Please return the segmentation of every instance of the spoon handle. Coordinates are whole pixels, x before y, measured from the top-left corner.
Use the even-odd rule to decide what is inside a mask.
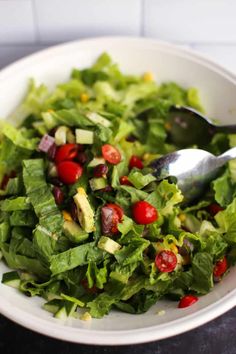
[[[222,165],[228,161],[233,160],[231,159],[236,159],[236,147],[234,147],[230,149],[218,157],[217,160],[221,163],[222,161]]]
[[[215,132],[231,134],[236,133],[236,125],[220,125],[222,126],[216,125],[218,126],[214,126],[214,128]]]

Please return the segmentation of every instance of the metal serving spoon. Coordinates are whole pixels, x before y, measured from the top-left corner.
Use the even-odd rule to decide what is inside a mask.
[[[168,135],[170,142],[182,148],[186,147],[190,145],[196,144],[200,147],[203,147],[210,142],[214,134],[221,132],[230,134],[236,133],[236,125],[217,125],[213,124],[210,120],[197,111],[189,107],[173,106],[170,109],[169,115],[167,121],[166,127],[168,131]]]
[[[190,202],[196,199],[202,195],[210,181],[216,178],[220,171],[222,166],[227,162],[235,158],[236,158],[236,147],[234,147],[217,157],[206,151],[199,149],[185,149],[170,153],[162,157],[151,162],[150,167],[153,167],[153,175],[159,180],[169,177],[176,177],[178,186],[183,193],[185,202]]]

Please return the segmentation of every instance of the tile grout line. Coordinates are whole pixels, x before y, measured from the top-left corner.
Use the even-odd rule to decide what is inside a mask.
[[[33,43],[37,45],[41,44],[40,41],[40,34],[39,29],[38,18],[36,9],[36,5],[34,0],[30,0],[31,2],[32,11],[34,24],[35,36],[35,43]]]
[[[176,45],[188,45],[192,47],[199,46],[205,46],[212,47],[216,46],[229,47],[234,47],[236,46],[236,42],[213,42],[183,41],[174,41],[164,40],[160,38],[154,37],[145,37],[145,38],[153,40],[160,40],[164,42],[169,43]],[[63,43],[70,42],[69,40],[67,41],[53,40],[45,41],[41,41],[41,40],[37,38],[37,41],[33,42],[34,43],[24,42],[20,42],[22,43],[16,42],[11,42],[5,43],[7,42],[1,43],[0,41],[0,46],[10,47],[13,46],[25,46],[42,45],[40,46],[49,45],[53,45]],[[84,37],[80,37],[79,40],[80,40],[92,38],[94,37],[92,36],[89,37],[85,36]],[[140,32],[140,36],[145,36],[145,34]],[[127,36],[130,37],[132,36]]]

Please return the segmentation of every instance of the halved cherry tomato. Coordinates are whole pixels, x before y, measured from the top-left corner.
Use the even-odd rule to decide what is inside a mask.
[[[214,203],[210,204],[207,208],[208,212],[213,216],[214,216],[219,212],[223,210],[224,210],[220,205],[216,203]]]
[[[6,187],[10,178],[8,175],[4,175],[4,176],[1,182],[0,189],[4,190]]]
[[[121,185],[125,185],[132,186],[132,183],[129,181],[127,176],[121,176],[119,180]]]
[[[160,272],[164,272],[168,273],[173,271],[175,268],[177,264],[177,258],[174,252],[173,252],[169,250],[165,250],[161,251],[156,255],[155,262],[156,267],[158,268]]]
[[[81,165],[75,162],[71,161],[63,161],[58,164],[57,165],[57,170],[59,179],[65,184],[74,184],[80,177],[82,175],[83,169]]]
[[[217,261],[214,267],[213,272],[214,276],[219,277],[223,275],[226,271],[228,267],[227,260],[225,256],[221,260]]]
[[[4,190],[6,187],[8,183],[10,178],[12,178],[16,177],[16,172],[14,171],[12,171],[8,174],[6,174],[4,175],[2,180],[0,184],[0,189]]]
[[[88,287],[88,283],[87,279],[82,279],[81,282],[81,284],[88,293],[92,294],[96,294],[98,291],[98,289],[95,285],[91,288]]]
[[[76,157],[78,150],[78,148],[76,144],[65,144],[56,149],[57,150],[55,156],[55,162],[57,163],[68,160],[72,160]]]
[[[121,155],[118,149],[113,146],[109,144],[106,144],[102,146],[102,154],[105,160],[112,164],[116,165],[117,164],[121,161]]]
[[[178,306],[179,308],[183,308],[188,307],[192,305],[198,301],[198,297],[197,297],[193,295],[185,295],[179,302]]]
[[[143,163],[141,159],[137,156],[133,155],[134,156],[131,156],[129,163],[129,168],[131,169],[135,167],[139,169],[143,169],[144,165],[143,167]]]
[[[152,205],[145,201],[137,201],[133,206],[132,211],[133,217],[136,223],[141,224],[145,224],[143,225],[149,224],[155,222],[158,218],[158,213],[155,207],[152,206]]]
[[[118,224],[122,221],[124,213],[122,208],[118,205],[113,203],[109,203],[105,205],[104,205],[101,210],[102,224],[102,228],[103,234],[110,234],[115,235],[118,231]]]

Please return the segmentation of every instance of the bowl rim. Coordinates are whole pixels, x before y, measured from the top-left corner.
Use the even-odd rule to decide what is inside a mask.
[[[94,345],[119,345],[138,344],[163,339],[188,331],[208,322],[221,315],[232,308],[236,305],[236,288],[222,298],[215,302],[196,312],[166,323],[148,327],[130,330],[120,330],[112,331],[92,330],[81,328],[74,328],[58,323],[49,322],[45,319],[38,318],[35,322],[35,316],[10,304],[7,299],[1,298],[0,305],[0,313],[15,322],[29,329],[45,335],[51,337],[76,343],[80,343]],[[79,46],[81,49],[89,45],[96,46],[100,42],[116,42],[116,44],[130,45],[139,47],[144,45],[144,50],[148,47],[171,53],[189,59],[202,65],[214,71],[236,85],[236,74],[218,64],[214,60],[210,59],[204,54],[200,54],[188,48],[174,44],[159,40],[136,37],[116,36],[106,36],[93,38],[77,40],[60,44],[44,49],[18,60],[4,68],[0,72],[0,84],[4,82],[7,78],[28,65],[33,65],[54,55],[58,55]]]

